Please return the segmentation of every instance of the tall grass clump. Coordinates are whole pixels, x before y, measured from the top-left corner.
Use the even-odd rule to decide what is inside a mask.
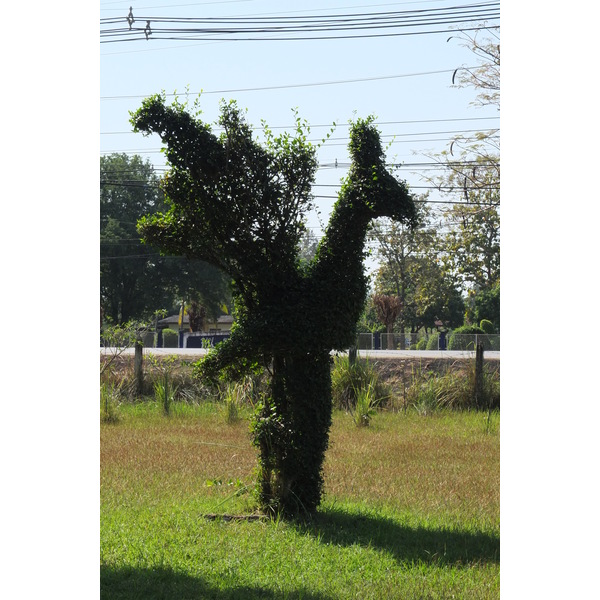
[[[100,389],[101,405],[101,421],[107,423],[115,423],[119,421],[119,417],[118,408],[120,400],[120,390],[118,386],[111,382],[103,382]]]
[[[382,381],[373,364],[366,360],[357,360],[353,362],[346,356],[335,356],[331,375],[332,383],[332,393],[334,408],[353,412],[356,406],[359,394],[363,391],[368,391],[366,398],[361,399],[364,404],[367,397],[372,406],[383,406],[391,397],[391,388]]]
[[[162,377],[154,382],[154,392],[156,400],[162,408],[165,416],[169,416],[171,413],[171,408],[177,392],[177,387],[173,382],[169,374],[165,372]]]
[[[150,354],[149,359],[158,375],[153,384],[154,395],[155,399],[161,407],[165,416],[171,415],[171,408],[177,394],[178,388],[173,379],[173,373],[175,366],[176,356],[171,356],[160,359]]]
[[[489,368],[484,363],[480,393],[478,398],[476,391],[476,367],[474,359],[468,363],[466,368],[459,370],[449,369],[441,375],[424,372],[420,367],[413,369],[411,383],[407,390],[405,400],[407,406],[415,409],[421,414],[430,414],[439,409],[465,410],[478,409],[492,410],[499,409],[500,403],[500,393],[499,374]]]
[[[236,423],[241,417],[240,412],[245,406],[254,410],[262,403],[265,390],[264,374],[259,374],[252,376],[247,376],[240,380],[236,381],[226,381],[220,395],[225,405],[225,414],[227,423]]]
[[[369,425],[371,419],[376,413],[376,409],[379,403],[376,393],[376,383],[372,380],[368,382],[367,386],[355,391],[356,397],[356,401],[354,407],[350,409],[355,424],[359,427],[365,427]]]
[[[244,392],[242,383],[228,382],[225,387],[223,394],[223,397],[225,405],[225,414],[227,423],[231,424],[236,423],[239,419],[239,411],[243,401],[243,396]]]
[[[435,411],[448,402],[448,389],[444,389],[443,378],[432,373],[426,373],[420,366],[412,369],[411,378],[411,382],[407,390],[405,400],[407,406],[415,409],[419,414],[428,415]]]

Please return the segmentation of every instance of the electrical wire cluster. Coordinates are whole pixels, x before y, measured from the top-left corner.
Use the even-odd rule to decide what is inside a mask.
[[[496,28],[500,25],[481,25],[500,18],[500,1],[491,1],[455,6],[414,10],[362,13],[296,16],[230,17],[175,17],[136,15],[131,7],[128,15],[100,19],[100,33],[101,43],[109,43],[145,40],[209,41],[282,41],[344,39],[414,35],[438,33],[447,33],[450,26],[460,26],[461,31],[470,31],[485,28]]]

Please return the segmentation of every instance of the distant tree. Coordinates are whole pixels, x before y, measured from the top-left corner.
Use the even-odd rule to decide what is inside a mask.
[[[376,275],[375,286],[377,294],[397,296],[400,309],[398,316],[399,329],[402,333],[410,322],[414,314],[414,304],[412,300],[412,294],[415,286],[414,269],[424,245],[431,244],[431,237],[435,232],[426,228],[428,216],[428,210],[425,204],[419,202],[415,203],[415,217],[412,223],[392,222],[383,219],[376,222],[372,229],[372,237],[377,243],[377,256],[382,263]]]
[[[357,333],[369,333],[382,332],[386,331],[386,327],[379,321],[373,301],[373,294],[369,294],[357,326]]]
[[[471,105],[481,107],[490,105],[499,107],[500,103],[500,50],[499,27],[482,27],[474,32],[462,31],[448,38],[447,42],[458,40],[461,45],[468,48],[479,61],[479,65],[475,67],[458,67],[454,72],[452,82],[456,87],[475,89],[479,93]]]
[[[473,323],[478,324],[483,320],[487,320],[493,323],[494,328],[499,332],[500,326],[500,283],[498,282],[495,286],[489,289],[480,291],[474,295],[473,302],[473,307],[468,317]]]
[[[229,282],[220,271],[205,263],[161,256],[158,247],[143,244],[137,229],[137,222],[142,216],[165,209],[164,197],[152,165],[137,155],[113,154],[100,157],[100,299],[103,315],[116,325],[132,320],[149,319],[158,308],[171,309],[183,299],[193,294],[200,294],[210,311],[218,314],[220,304],[229,300]]]
[[[500,279],[500,146],[498,129],[490,129],[471,135],[460,135],[454,137],[446,150],[429,156],[444,168],[443,174],[426,179],[437,186],[441,192],[453,198],[457,203],[441,211],[450,229],[444,241],[445,270],[453,273],[465,290],[492,289]],[[488,28],[471,35],[467,32],[461,32],[449,38],[449,42],[457,41],[470,49],[479,62],[477,67],[458,67],[453,74],[453,84],[457,87],[474,89],[478,94],[471,104],[476,107],[500,107],[500,46],[498,36],[494,28]]]
[[[203,330],[204,325],[206,317],[206,311],[205,307],[201,305],[199,301],[193,298],[190,303],[188,308],[189,326],[191,332],[199,332]]]
[[[467,201],[463,204],[457,204],[444,211],[449,230],[443,241],[444,254],[442,255],[445,270],[455,275],[462,288],[473,293],[477,290],[485,290],[493,288],[500,280],[500,216],[497,207],[492,205],[495,200],[495,193],[480,192],[469,194]]]
[[[162,182],[169,203],[166,212],[141,219],[139,228],[145,240],[166,252],[206,260],[227,272],[233,279],[237,323],[230,337],[198,364],[199,376],[212,380],[225,371],[236,375],[258,363],[271,372],[270,392],[253,425],[254,441],[260,452],[259,495],[263,510],[285,515],[314,512],[320,502],[323,484],[322,472],[332,412],[330,350],[344,349],[354,342],[356,323],[363,309],[367,287],[362,261],[366,231],[372,219],[385,215],[405,222],[413,216],[413,204],[406,186],[387,173],[379,135],[370,118],[354,122],[350,131],[352,165],[314,259],[308,263],[298,260],[299,245],[305,229],[304,218],[312,204],[311,187],[317,167],[315,149],[307,140],[307,125],[297,117],[295,135],[284,133],[275,138],[267,128],[263,146],[252,139],[252,132],[235,103],[222,104],[219,121],[223,133],[216,137],[209,126],[177,102],[167,107],[164,96],[153,96],[131,117],[136,131],[160,134],[171,169]]]
[[[313,232],[308,228],[303,234],[300,240],[299,247],[299,257],[302,261],[309,262],[313,259],[316,254],[319,244],[319,240]]]
[[[387,334],[393,333],[394,324],[401,310],[402,306],[399,297],[393,295],[375,294],[372,298],[373,304],[377,313],[378,318],[386,327]]]
[[[477,132],[473,135],[458,135],[453,138],[447,150],[438,155],[448,172],[447,183],[458,186],[462,193],[478,190],[498,189],[500,181],[500,146],[497,128]],[[494,107],[500,111],[500,49],[499,38],[494,28],[480,29],[472,35],[468,32],[460,32],[450,37],[447,42],[457,42],[470,50],[479,63],[476,67],[458,67],[453,74],[452,82],[455,87],[473,89],[478,93],[470,105],[477,107]]]
[[[149,309],[159,307],[165,300],[158,288],[147,290],[145,283],[148,277],[154,257],[159,252],[154,248],[142,245],[136,230],[136,220],[147,212],[161,209],[163,200],[152,165],[137,156],[130,157],[125,154],[115,154],[100,158],[100,258],[100,280],[101,302],[105,316],[118,325],[137,318],[142,318]]]
[[[399,298],[400,310],[397,318],[399,331],[403,334],[407,328],[414,336],[422,328],[434,328],[436,320],[443,320],[447,326],[461,325],[463,320],[464,310],[460,292],[449,272],[445,269],[441,256],[441,239],[430,207],[426,202],[428,196],[422,196],[417,199],[415,225],[409,228],[401,223],[378,221],[373,228],[373,237],[377,243],[376,254],[380,262],[380,266],[376,273],[375,286],[377,294],[394,295]]]

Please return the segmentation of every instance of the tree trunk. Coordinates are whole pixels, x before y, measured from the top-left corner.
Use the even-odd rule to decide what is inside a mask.
[[[260,467],[259,479],[260,499],[264,511],[291,516],[314,513],[321,500],[323,484],[322,470],[331,422],[332,410],[330,362],[329,351],[301,354],[279,355],[274,358],[271,394],[256,422],[254,429],[255,442],[260,451]]]

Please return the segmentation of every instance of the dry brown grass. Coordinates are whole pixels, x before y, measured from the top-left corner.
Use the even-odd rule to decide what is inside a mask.
[[[484,516],[493,521],[499,521],[499,435],[484,432],[481,414],[444,414],[426,417],[409,414],[388,415],[384,418],[377,418],[369,430],[358,430],[349,419],[341,415],[334,423],[326,465],[327,492],[332,496],[355,501],[364,499],[400,510],[412,510],[456,516],[467,513]]]
[[[166,418],[159,415],[134,424],[122,423],[116,426],[101,426],[101,484],[116,495],[134,493],[155,494],[157,498],[204,496],[208,498],[221,496],[224,492],[217,487],[207,486],[207,481],[221,480],[225,483],[239,479],[245,484],[253,482],[253,470],[256,464],[256,455],[251,445],[247,423],[241,422],[235,425],[227,425],[219,412],[196,418]]]
[[[426,417],[414,414],[380,413],[369,428],[357,428],[349,415],[336,412],[325,464],[326,499],[355,502],[365,502],[401,511],[410,511],[434,516],[480,518],[491,524],[499,522],[499,433],[485,433],[483,417],[480,413],[447,413]],[[104,490],[122,498],[132,495],[154,495],[158,498],[202,496],[208,500],[226,497],[235,490],[226,484],[240,480],[245,486],[253,483],[257,457],[251,442],[247,421],[243,420],[233,425],[227,424],[222,410],[216,408],[199,417],[186,416],[163,417],[159,414],[141,417],[126,416],[118,425],[101,425],[101,480]],[[207,486],[207,482],[220,480],[224,485]]]

